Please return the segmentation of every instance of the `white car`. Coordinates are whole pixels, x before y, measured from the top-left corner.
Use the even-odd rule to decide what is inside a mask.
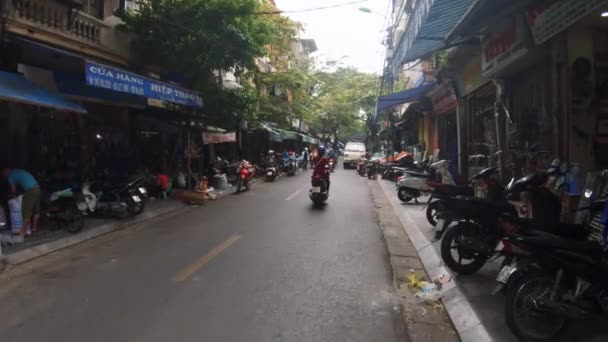
[[[366,148],[364,143],[358,142],[347,142],[344,151],[344,159],[343,164],[345,169],[350,168],[355,168],[358,162],[365,157],[366,152]]]

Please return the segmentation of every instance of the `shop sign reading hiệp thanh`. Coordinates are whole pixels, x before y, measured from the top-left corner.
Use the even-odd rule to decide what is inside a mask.
[[[139,75],[115,68],[92,62],[86,62],[86,83],[91,86],[98,87],[119,92],[127,93],[192,107],[203,108],[203,101],[200,93]]]

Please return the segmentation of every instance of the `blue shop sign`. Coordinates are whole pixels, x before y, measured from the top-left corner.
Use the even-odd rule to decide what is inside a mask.
[[[146,77],[111,67],[91,62],[86,62],[86,83],[91,86],[98,87],[119,92],[127,93],[193,107],[202,108],[203,102],[200,93],[182,88]]]

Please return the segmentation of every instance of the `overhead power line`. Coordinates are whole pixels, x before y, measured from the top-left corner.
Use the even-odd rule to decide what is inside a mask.
[[[257,12],[249,13],[247,14],[260,15],[264,15],[285,14],[300,13],[316,11],[329,9],[343,7],[366,2],[370,0],[358,0],[360,1],[355,1],[337,4],[331,5],[312,8],[298,10],[284,11],[278,10],[280,11]],[[246,14],[248,13],[243,13]]]

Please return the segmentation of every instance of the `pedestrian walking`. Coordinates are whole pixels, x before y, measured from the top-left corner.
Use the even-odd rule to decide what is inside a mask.
[[[302,153],[302,164],[303,170],[305,170],[306,171],[308,166],[309,160],[309,154],[308,149],[309,148],[305,147],[303,152]]]

